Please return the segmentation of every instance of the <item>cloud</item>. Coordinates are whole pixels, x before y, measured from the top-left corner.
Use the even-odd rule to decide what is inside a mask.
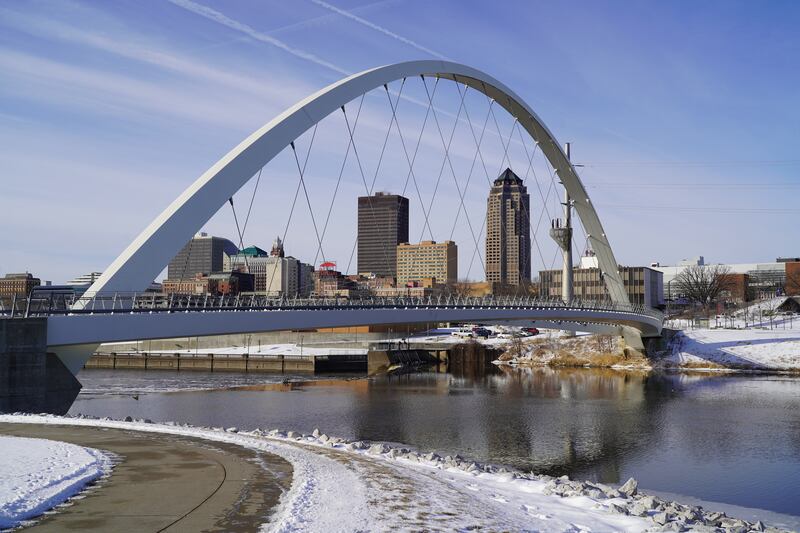
[[[351,12],[341,9],[322,0],[310,0],[315,4],[345,17],[372,29],[430,55],[443,60],[448,60],[448,58],[442,54],[424,46],[414,41],[356,15]]]
[[[141,44],[142,37],[132,34],[124,34],[118,29],[114,29],[113,38],[59,21],[38,16],[33,16],[0,7],[0,23],[37,37],[84,46],[198,80],[225,86],[232,90],[249,92],[261,98],[276,99],[288,102],[298,93],[310,93],[313,88],[296,80],[284,79],[281,84],[273,84],[264,79],[258,79],[250,73],[246,75],[231,72],[217,66],[204,63],[204,59],[174,52],[162,46],[158,48]],[[88,17],[93,14],[83,12],[83,16]]]
[[[278,39],[263,32],[258,31],[248,25],[230,18],[223,14],[211,8],[194,2],[190,0],[167,0],[171,3],[181,8],[206,18],[212,21],[244,34],[256,40],[273,45],[289,53],[294,56],[311,62],[343,75],[349,75],[350,72],[313,54],[289,45]]]

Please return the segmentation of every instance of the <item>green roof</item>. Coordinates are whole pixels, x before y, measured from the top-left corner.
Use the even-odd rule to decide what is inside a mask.
[[[268,252],[256,246],[251,246],[240,250],[238,254],[250,257],[260,257],[269,256]]]

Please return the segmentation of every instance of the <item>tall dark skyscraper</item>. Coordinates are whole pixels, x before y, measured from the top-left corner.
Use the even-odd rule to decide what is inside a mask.
[[[487,227],[485,256],[487,281],[505,283],[516,285],[529,281],[531,274],[530,204],[526,186],[514,172],[507,168],[494,182],[487,201]]]
[[[383,193],[379,192],[372,196],[358,197],[358,258],[357,263],[358,273],[372,273],[382,276],[397,276],[396,257],[398,244],[408,242],[409,236],[409,200],[402,196]]]
[[[221,271],[223,267],[224,254],[235,255],[238,251],[238,247],[228,239],[208,235],[204,233],[199,233],[181,249],[168,265],[168,280],[193,279],[197,273],[209,274]]]

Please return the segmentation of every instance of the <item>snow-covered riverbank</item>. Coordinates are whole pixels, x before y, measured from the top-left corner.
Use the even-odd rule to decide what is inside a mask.
[[[16,527],[24,521],[33,518],[62,503],[82,490],[85,486],[110,472],[112,464],[110,457],[99,450],[51,440],[0,436],[0,530]]]
[[[672,341],[666,354],[655,362],[657,367],[667,368],[727,370],[800,371],[800,329],[694,329],[678,332]]]
[[[720,528],[724,531],[759,529],[763,527],[702,510],[638,493],[635,481],[631,481],[620,487],[526,474],[494,466],[477,464],[458,457],[441,457],[433,453],[423,454],[404,448],[381,443],[349,442],[319,434],[303,435],[272,430],[241,433],[234,428],[200,428],[170,424],[22,415],[0,415],[0,422],[7,422],[108,427],[190,436],[231,443],[276,454],[289,461],[293,468],[291,489],[282,496],[278,511],[266,529],[275,531],[434,530],[462,530],[475,528],[518,531],[680,531],[690,527]]]

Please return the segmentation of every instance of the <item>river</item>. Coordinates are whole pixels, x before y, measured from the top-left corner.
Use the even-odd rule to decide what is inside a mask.
[[[260,427],[311,432],[314,428],[339,437],[404,443],[425,451],[456,453],[476,460],[513,466],[525,470],[617,484],[635,476],[645,490],[690,502],[697,500],[800,516],[800,379],[784,376],[655,374],[583,369],[503,369],[482,362],[451,368],[449,372],[421,371],[377,377],[257,375],[188,372],[84,370],[78,377],[85,387],[69,412],[121,418],[127,416],[245,429]],[[738,514],[773,522],[777,519],[768,513],[739,510]],[[778,521],[800,529],[800,518],[794,521],[784,518]]]

